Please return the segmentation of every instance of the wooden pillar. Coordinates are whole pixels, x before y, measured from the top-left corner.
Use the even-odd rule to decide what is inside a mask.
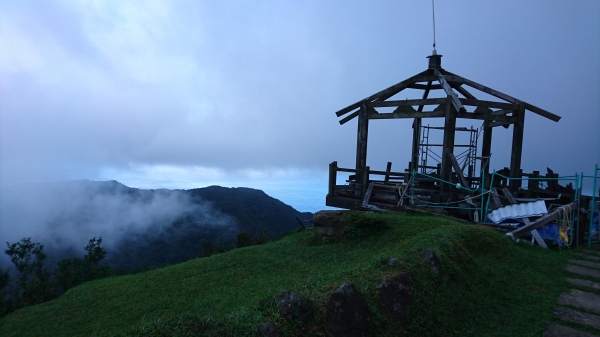
[[[328,195],[326,196],[333,197],[335,193],[335,187],[337,183],[336,181],[337,179],[337,161],[335,161],[329,164],[329,176]]]
[[[513,125],[513,130],[512,149],[511,158],[509,178],[521,178],[521,165],[524,129],[524,125],[525,111],[524,107],[521,103],[515,113],[517,120]],[[521,182],[517,180],[511,180],[508,188],[512,191],[516,191],[521,184]]]
[[[366,168],[367,158],[368,129],[368,114],[367,103],[363,102],[359,110],[358,121],[357,137],[356,160],[356,165],[355,169],[359,171],[356,176],[356,182],[363,182],[362,171]]]
[[[413,124],[413,137],[412,146],[411,167],[409,168],[411,171],[417,171],[418,167],[420,163],[420,154],[419,152],[420,148],[419,144],[421,135],[421,127],[422,123],[421,118],[415,118]]]
[[[492,121],[485,120],[483,123],[483,142],[481,148],[481,157],[487,157],[487,165],[483,168],[483,172],[486,177],[490,174],[490,156],[492,153],[492,132],[493,128],[489,125]],[[485,159],[481,159],[481,165],[485,164]]]
[[[450,181],[450,177],[452,166],[451,159],[444,153],[449,150],[452,154],[454,150],[455,133],[456,125],[456,110],[452,105],[450,96],[448,96],[446,103],[446,112],[444,128],[443,148],[442,155],[441,178],[446,181]],[[441,188],[444,192],[448,190],[448,184],[441,183]]]

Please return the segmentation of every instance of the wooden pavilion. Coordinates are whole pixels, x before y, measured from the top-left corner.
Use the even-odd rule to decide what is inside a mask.
[[[530,111],[556,122],[561,118],[553,113],[443,69],[441,65],[441,56],[434,51],[433,55],[428,56],[429,64],[426,70],[335,112],[341,125],[353,119],[358,118],[355,168],[339,168],[336,161],[330,164],[329,187],[326,202],[328,206],[350,209],[359,208],[368,204],[383,208],[393,209],[402,203],[403,194],[409,184],[413,188],[421,188],[420,193],[429,195],[430,200],[452,201],[465,194],[459,187],[480,188],[489,176],[488,160],[491,154],[492,132],[494,127],[503,126],[507,128],[512,125],[511,159],[508,174],[510,178],[521,178],[521,162],[525,116],[525,111]],[[412,153],[408,168],[401,172],[392,172],[389,162],[386,171],[372,171],[367,164],[367,150],[369,122],[378,119],[413,119]],[[481,173],[470,171],[466,177],[455,156],[455,136],[457,131],[456,122],[458,118],[483,121],[483,136],[480,156],[471,155],[471,160],[481,160]],[[443,137],[441,163],[430,177],[416,177],[415,172],[425,168],[419,160],[422,150],[422,122],[424,118],[444,118]],[[406,89],[417,89],[423,92],[420,98],[393,101],[392,97]],[[351,173],[346,185],[337,185],[337,172],[347,172]],[[495,101],[477,99],[477,92],[482,92],[499,99]],[[433,90],[441,90],[446,98],[428,98]],[[521,185],[519,180],[510,180],[509,189],[514,192]],[[387,107],[396,107],[392,112],[377,111]],[[371,179],[377,175],[381,179]],[[471,88],[478,91],[471,93]]]

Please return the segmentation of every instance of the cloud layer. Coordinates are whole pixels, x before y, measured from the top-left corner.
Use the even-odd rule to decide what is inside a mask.
[[[432,42],[431,9],[428,3],[385,1],[368,2],[272,1],[251,2],[145,1],[5,1],[0,8],[0,183],[62,179],[109,179],[146,169],[149,178],[167,167],[196,172],[202,170],[219,175],[261,171],[266,172],[325,169],[335,159],[343,166],[353,166],[356,123],[339,126],[333,112],[425,69]],[[595,136],[600,128],[600,83],[597,57],[600,53],[600,4],[596,1],[525,3],[516,0],[495,4],[467,1],[436,3],[437,46],[446,69],[563,116],[558,124],[533,114],[527,115],[523,165],[525,170],[543,170],[547,165],[564,174],[590,170],[600,159],[600,138]],[[370,131],[369,165],[382,169],[387,161],[394,161],[394,169],[403,170],[410,158],[410,121],[373,122]],[[508,166],[510,130],[495,131],[492,167]]]

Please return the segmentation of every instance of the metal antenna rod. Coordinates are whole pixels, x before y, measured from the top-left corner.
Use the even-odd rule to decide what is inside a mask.
[[[434,0],[432,0],[432,7],[433,25],[433,55],[435,55],[437,54],[436,50],[436,46],[435,29],[435,13]]]

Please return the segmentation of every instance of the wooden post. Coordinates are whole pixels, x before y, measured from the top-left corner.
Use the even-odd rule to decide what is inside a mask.
[[[392,164],[391,162],[387,162],[385,178],[384,180],[385,182],[389,182],[389,180]]]
[[[515,112],[518,121],[513,124],[513,131],[512,148],[510,169],[509,178],[521,178],[520,172],[521,166],[522,149],[523,143],[524,127],[525,109],[523,104],[519,104],[519,108]],[[510,190],[515,191],[521,186],[521,181],[517,180],[511,179],[509,186]]]
[[[491,121],[485,120],[483,124],[483,130],[482,153],[482,157],[487,158],[485,157],[489,158],[491,154],[492,132],[493,128],[490,125]],[[483,168],[485,176],[489,175],[489,160],[491,159],[488,159],[488,165],[487,165]],[[484,163],[485,159],[482,159],[482,164]]]
[[[370,168],[369,166],[365,166],[362,175],[362,192],[361,196],[365,197],[369,182],[369,174]]]
[[[456,124],[456,111],[451,103],[451,97],[447,96],[446,111],[444,129],[443,150],[453,153],[454,149],[455,132]],[[441,178],[446,181],[449,181],[451,172],[452,165],[450,157],[446,155],[442,155]],[[441,183],[441,191],[448,191],[449,189],[447,184]]]
[[[357,173],[356,182],[365,180],[361,176],[364,172],[366,166],[367,154],[368,130],[368,114],[367,103],[363,102],[359,110],[358,121],[357,138],[356,161],[356,165],[355,169],[358,171]],[[366,186],[362,186],[362,189],[366,189]],[[362,193],[361,197],[365,195]]]
[[[409,168],[411,171],[417,171],[420,163],[420,152],[419,154],[420,147],[421,127],[422,123],[421,118],[414,118],[413,127],[413,134],[412,149],[411,164]]]
[[[336,181],[337,179],[337,161],[335,161],[329,164],[329,178],[328,193],[327,197],[333,197],[334,195],[335,187],[337,183]]]

